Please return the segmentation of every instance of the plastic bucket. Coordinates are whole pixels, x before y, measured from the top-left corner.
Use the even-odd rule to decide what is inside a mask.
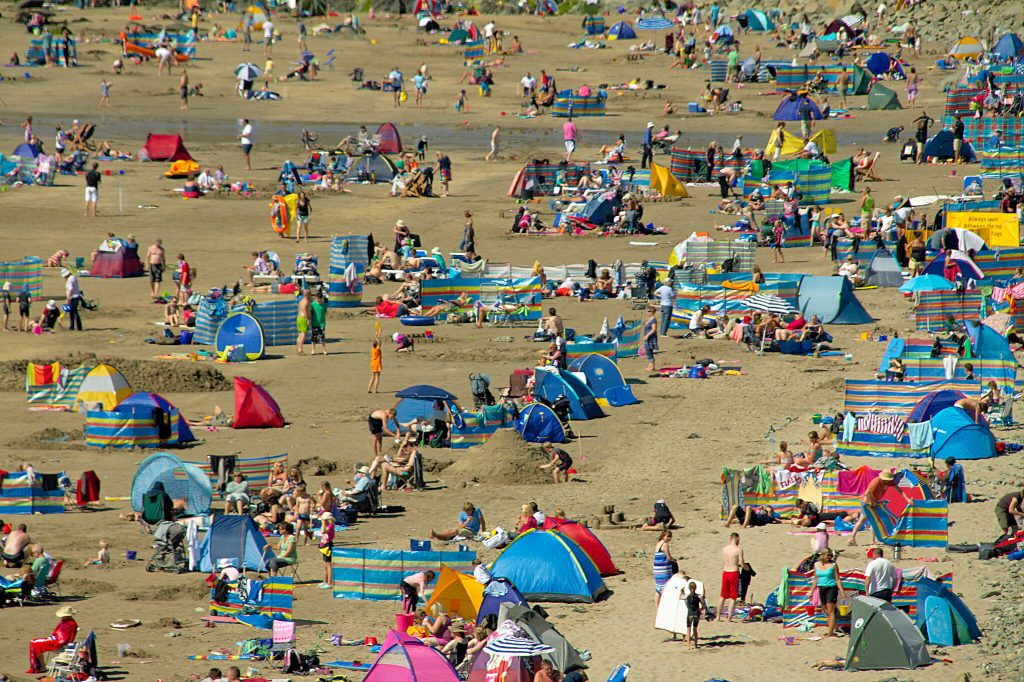
[[[180,334],[180,345],[191,345],[193,338],[193,330],[182,330]]]
[[[849,615],[851,607],[848,603],[842,603],[838,605],[838,612],[840,616],[845,617]]]
[[[861,340],[868,340],[870,337],[870,332],[866,331],[862,331],[861,333],[860,331],[860,336]]]
[[[126,553],[126,560],[132,561],[136,560],[137,556],[137,552],[134,550],[127,550]]]
[[[819,412],[818,414],[813,414],[811,418],[813,424],[820,424],[821,422],[822,416]]]
[[[415,619],[414,614],[400,613],[395,614],[396,631],[404,633],[408,630],[408,628],[414,625]]]

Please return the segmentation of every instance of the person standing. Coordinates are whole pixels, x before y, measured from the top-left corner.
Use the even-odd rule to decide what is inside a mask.
[[[415,103],[416,109],[421,108],[422,99],[427,90],[427,78],[421,71],[417,71],[414,77]]]
[[[188,110],[189,83],[189,78],[187,68],[183,64],[179,81],[179,86],[180,110]]]
[[[644,324],[642,334],[642,339],[644,350],[648,363],[645,371],[650,372],[655,371],[655,352],[658,348],[658,325],[655,310],[651,307],[648,311],[648,318]]]
[[[785,124],[784,122],[779,122],[773,132],[771,139],[774,148],[772,160],[776,160],[781,156],[786,137]]]
[[[309,311],[311,342],[311,354],[315,355],[317,344],[321,346],[324,355],[328,354],[326,347],[326,326],[327,304],[322,292],[310,302]],[[307,288],[306,292],[310,292]]]
[[[402,597],[401,597],[403,612],[408,614],[415,613],[419,602],[420,594],[427,592],[427,584],[433,581],[435,577],[434,571],[428,571],[416,573],[404,577],[399,586]]]
[[[870,482],[861,498],[861,503],[866,507],[875,507],[879,505],[889,487],[893,487],[897,491],[907,504],[911,504],[911,500],[895,483],[894,475],[889,470],[883,470],[878,477]],[[854,527],[849,543],[852,546],[856,546],[856,538],[858,533],[868,521],[867,513],[863,513]]]
[[[499,149],[499,144],[500,126],[496,126],[492,132],[490,140],[490,151],[485,157],[485,161],[496,161]]]
[[[826,637],[834,637],[836,630],[836,613],[837,603],[840,598],[845,600],[845,593],[842,585],[840,573],[831,550],[825,550],[815,564],[811,587],[811,593],[817,592],[819,600],[827,618],[827,628]]]
[[[952,126],[954,158],[954,163],[959,164],[963,163],[963,157],[962,150],[964,142],[965,125],[960,114],[956,114]]]
[[[910,67],[910,72],[907,78],[907,98],[911,109],[916,108],[916,100],[920,91],[921,78],[914,67]]]
[[[242,119],[242,130],[238,137],[241,147],[247,170],[252,170],[250,157],[253,144],[253,127],[248,119]]]
[[[673,535],[671,530],[664,530],[661,533],[654,549],[653,558],[653,575],[655,584],[656,596],[656,610],[660,600],[661,594],[666,584],[672,576],[673,571],[671,566],[674,561],[671,552],[670,545]]]
[[[99,190],[99,186],[101,182],[101,176],[98,170],[98,163],[94,162],[85,176],[85,181],[86,185],[85,192],[85,217],[96,217],[98,212],[97,207]]]
[[[1024,518],[1024,509],[1022,509],[1022,500],[1024,500],[1024,490],[1017,490],[1001,497],[997,503],[995,511],[1003,537],[1011,537],[1017,533],[1019,529],[1018,518]]]
[[[739,51],[738,44],[734,40],[727,55],[727,69],[726,82],[739,82],[739,73],[740,69],[739,64]]]
[[[860,202],[861,224],[861,228],[866,236],[871,230],[872,220],[875,204],[875,200],[871,193],[871,188],[866,185]]]
[[[847,95],[850,83],[850,76],[846,69],[845,64],[839,68],[841,69],[837,79],[836,88],[841,97],[841,107],[845,109],[847,106]]]
[[[305,190],[300,190],[296,205],[296,243],[299,243],[301,238],[308,243],[308,233],[311,210],[311,200],[308,194]]]
[[[270,58],[272,57],[272,50],[274,38],[274,25],[268,16],[264,21],[263,27],[265,46],[264,50],[265,52],[265,57]]]
[[[311,292],[308,288],[304,290],[299,303],[296,321],[297,335],[296,340],[297,354],[304,355],[304,346],[310,326],[310,316]]]
[[[100,88],[101,90],[101,98],[99,104],[100,107],[110,107],[111,105],[109,98],[110,88],[110,83],[104,79],[101,80]]]
[[[155,243],[148,247],[146,255],[146,259],[150,281],[152,298],[156,301],[160,296],[159,290],[162,282],[163,273],[165,268],[165,252],[161,239],[156,239]]]
[[[642,141],[642,150],[641,169],[646,169],[648,165],[653,163],[653,135],[654,123],[649,121],[643,134]]]
[[[464,233],[459,246],[460,251],[477,253],[475,239],[475,234],[473,218],[471,212],[467,210],[464,213],[465,220]]]
[[[187,302],[193,277],[190,266],[182,252],[177,255],[178,261],[178,267],[179,275],[177,297],[179,305],[183,307]]]
[[[394,66],[392,70],[389,74],[389,79],[391,82],[393,90],[393,106],[397,107],[401,105],[401,96],[403,88],[403,73],[399,70],[398,66]]]
[[[661,316],[659,334],[663,337],[668,337],[674,305],[674,289],[671,282],[666,281],[659,286],[653,293],[659,300],[659,312]]]
[[[68,268],[62,268],[61,274],[65,281],[65,287],[66,297],[65,304],[68,308],[69,320],[68,331],[82,331],[82,324],[79,312],[79,307],[81,302],[82,294],[77,278]]]
[[[728,612],[727,621],[731,622],[737,599],[739,598],[739,573],[742,566],[745,562],[743,551],[739,546],[740,542],[740,535],[734,532],[730,534],[729,542],[722,550],[723,568],[721,587],[721,595],[717,618],[720,623],[723,619],[723,609],[728,601]]]
[[[449,193],[452,174],[450,158],[439,150],[436,154],[437,160],[437,173],[440,181],[442,192],[440,197],[447,197]]]
[[[919,166],[925,163],[925,144],[928,139],[928,126],[936,121],[927,115],[927,112],[922,112],[922,115],[913,120],[918,125],[915,133],[916,147],[916,161]]]
[[[253,20],[249,14],[243,21],[242,32],[242,44],[243,42],[242,52],[251,52]]]
[[[576,149],[578,134],[578,129],[571,116],[567,120],[563,125],[563,138],[565,151],[564,160],[567,164],[571,162],[571,158]]]
[[[897,571],[891,562],[885,558],[881,547],[869,550],[869,556],[873,557],[866,566],[865,573],[866,592],[868,596],[890,602],[892,601],[893,592],[897,581]]]
[[[300,60],[307,49],[306,41],[307,37],[307,29],[305,23],[300,20],[297,25],[298,33],[297,41]]]
[[[371,348],[370,368],[371,374],[371,378],[368,387],[368,393],[374,393],[378,392],[379,381],[382,371],[382,352],[380,336],[381,331],[378,323],[376,333]]]
[[[803,139],[810,139],[813,126],[813,111],[809,97],[804,96],[801,100],[799,107],[799,113],[801,121],[801,128]]]

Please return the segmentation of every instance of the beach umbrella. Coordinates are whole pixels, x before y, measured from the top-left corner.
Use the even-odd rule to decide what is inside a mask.
[[[531,657],[554,652],[554,647],[528,639],[517,637],[503,637],[492,640],[483,648],[488,654],[515,657]]]
[[[425,400],[445,400],[456,401],[457,397],[451,393],[443,389],[429,385],[413,385],[395,393],[395,397]]]
[[[941,276],[932,274],[916,276],[908,280],[899,288],[899,292],[906,293],[923,292],[953,290],[955,286],[952,282]]]
[[[235,76],[237,80],[253,81],[257,79],[262,73],[261,69],[251,62],[246,62],[238,65],[234,71]]]
[[[770,294],[756,294],[746,299],[745,306],[748,309],[782,315],[794,314],[798,312],[797,309],[780,297]]]

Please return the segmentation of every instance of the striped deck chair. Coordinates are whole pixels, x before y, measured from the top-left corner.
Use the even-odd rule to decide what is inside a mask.
[[[518,294],[515,289],[510,286],[495,284],[482,284],[480,288],[480,302],[490,324],[496,326],[512,326],[514,322],[528,321],[530,313],[530,309],[525,299]]]
[[[226,604],[213,601],[213,589],[210,594],[209,611],[211,615],[233,616],[244,615],[261,615],[276,620],[291,620],[293,611],[293,599],[294,583],[292,578],[279,576],[260,580],[242,579],[232,585]]]

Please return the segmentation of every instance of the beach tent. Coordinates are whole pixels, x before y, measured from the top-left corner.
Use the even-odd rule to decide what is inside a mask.
[[[846,34],[846,39],[853,39],[860,31],[855,27],[861,22],[852,20],[860,18],[854,16],[835,19],[825,28],[824,35],[828,35],[842,32]]]
[[[144,272],[142,263],[137,253],[137,246],[130,248],[123,246],[113,251],[97,251],[89,268],[89,276],[103,278],[125,278],[142,276]]]
[[[890,603],[870,597],[858,596],[853,599],[850,621],[851,626],[845,670],[849,671],[900,669],[915,669],[931,662],[924,638],[909,616]]]
[[[570,414],[572,419],[582,421],[605,416],[598,403],[594,392],[581,380],[571,373],[551,367],[541,367],[535,373],[535,380],[534,393],[553,404],[562,394],[570,400]]]
[[[102,364],[92,369],[82,382],[76,398],[76,409],[80,409],[80,404],[91,408],[99,404],[103,410],[111,410],[132,393],[131,388],[124,376],[117,370],[110,365]]]
[[[638,402],[624,378],[615,361],[605,356],[595,353],[585,353],[573,361],[569,368],[572,372],[585,374],[587,386],[593,391],[599,405],[604,406],[612,405],[617,407]]]
[[[603,225],[611,223],[615,214],[616,210],[621,208],[622,204],[621,198],[617,193],[610,196],[603,193],[597,193],[585,205],[580,217],[585,220],[596,225]]]
[[[247,23],[251,23],[252,30],[262,30],[264,24],[267,20],[267,16],[261,8],[255,5],[250,5],[244,12],[240,23],[240,27]]]
[[[939,131],[926,142],[924,149],[924,154],[925,158],[934,158],[941,161],[955,159],[955,154],[953,144],[953,131],[946,129]],[[961,156],[965,162],[972,163],[977,160],[975,152],[970,142],[966,140],[962,144]]]
[[[715,44],[728,45],[732,43],[734,39],[734,33],[730,26],[726,25],[721,25],[712,33],[711,42]]]
[[[1016,359],[1010,347],[1009,341],[1001,334],[990,327],[970,320],[965,321],[967,331],[971,344],[971,357],[987,360],[1001,360],[1016,365]]]
[[[921,423],[931,420],[934,415],[949,407],[953,407],[957,401],[964,398],[965,394],[958,390],[948,389],[943,389],[928,393],[917,402],[906,417],[906,423]]]
[[[980,42],[975,38],[969,37],[963,37],[956,41],[951,47],[948,54],[961,60],[970,60],[977,61],[983,51]]]
[[[576,521],[551,517],[546,517],[543,526],[544,530],[554,530],[568,537],[578,544],[581,548],[594,563],[601,576],[607,576],[616,575],[620,572],[615,565],[607,549],[591,530]]]
[[[836,276],[805,276],[801,278],[799,292],[799,306],[805,318],[809,319],[811,315],[817,315],[823,324],[870,324],[873,319],[856,297],[851,283],[846,277]]]
[[[881,76],[888,72],[892,58],[887,52],[876,52],[868,57],[864,63],[866,69],[875,76]],[[897,64],[896,72],[902,76],[905,76],[901,64]]]
[[[13,156],[17,156],[23,159],[35,159],[40,155],[41,150],[26,142],[17,146],[12,153]]]
[[[389,158],[382,154],[373,153],[354,160],[345,173],[344,180],[352,182],[375,177],[377,182],[390,182],[397,173],[397,168]]]
[[[891,90],[880,83],[875,83],[868,96],[868,109],[873,110],[895,110],[903,108],[895,91]]]
[[[877,250],[872,256],[867,267],[866,281],[869,286],[888,287],[899,287],[904,283],[901,267],[891,253],[886,250]]]
[[[554,669],[564,674],[576,670],[584,669],[587,667],[577,651],[556,628],[539,613],[523,605],[503,604],[499,612],[499,623],[510,620],[524,630],[528,637],[539,644],[550,646],[554,651],[542,654],[542,658],[551,662]]]
[[[405,633],[390,628],[376,659],[362,682],[459,682],[460,678],[446,657],[438,650]]]
[[[467,620],[475,620],[483,601],[483,592],[484,586],[476,580],[474,576],[460,573],[442,564],[440,573],[434,586],[429,600],[423,608],[429,613],[433,604],[437,603],[441,605],[449,615],[457,615]]]
[[[970,279],[980,280],[986,277],[984,273],[965,251],[957,250],[952,250],[940,254],[927,265],[922,272],[923,275],[936,275],[948,280],[946,276],[946,264],[948,259],[952,259],[953,263],[956,267],[956,273],[953,278],[957,280]],[[939,244],[949,228],[944,229],[933,233],[933,237],[938,233],[940,237]],[[971,245],[961,244],[964,248],[978,248]],[[979,237],[975,236],[976,240],[981,241]],[[982,240],[982,248],[985,245]],[[966,233],[972,235],[975,233]]]
[[[533,443],[564,443],[567,439],[564,427],[553,410],[549,407],[540,403],[531,403],[526,406],[515,420],[515,427],[526,442]]]
[[[282,428],[285,423],[280,407],[273,397],[262,387],[247,378],[241,377],[234,377],[235,407],[233,428]]]
[[[161,395],[155,393],[137,392],[125,398],[112,410],[85,410],[84,432],[86,445],[93,447],[159,447],[179,445],[196,440],[185,419],[177,408]]]
[[[532,601],[547,601],[592,603],[607,590],[596,566],[579,545],[567,536],[550,530],[532,529],[521,534],[501,552],[489,568],[493,577],[506,579],[516,585],[524,597]]]
[[[215,515],[209,529],[200,544],[195,569],[204,572],[211,572],[215,570],[220,559],[232,559],[236,568],[261,572],[265,570],[268,544],[256,523],[250,515]]]
[[[765,12],[754,9],[748,9],[746,12],[747,22],[747,26],[749,30],[758,32],[771,31],[775,29],[775,23],[769,18]]]
[[[380,124],[375,134],[379,139],[378,143],[374,146],[374,151],[381,154],[387,153],[400,154],[403,148],[399,132],[396,126],[391,122]]]
[[[689,195],[684,185],[672,175],[668,168],[658,165],[652,161],[650,168],[650,188],[664,196],[688,197]]]
[[[181,135],[174,135],[154,134],[150,133],[140,153],[151,161],[165,161],[192,160],[193,158],[185,147]]]
[[[994,436],[987,424],[975,422],[971,415],[962,408],[954,406],[945,408],[933,416],[931,420],[934,440],[930,450],[931,457],[937,461],[952,457],[961,460],[987,459],[996,455]]]
[[[541,660],[539,656],[502,654],[489,654],[485,651],[477,655],[471,668],[467,682],[534,682],[534,668],[539,667]],[[503,638],[516,642],[518,638]]]
[[[873,79],[873,75],[867,70],[857,65],[854,65],[853,72],[853,76],[851,84],[851,94],[856,95],[860,95],[867,94],[870,90]]]
[[[218,329],[215,341],[215,346],[218,353],[226,353],[230,347],[241,347],[246,359],[252,361],[263,357],[265,350],[265,342],[263,328],[255,317],[245,312],[235,312],[226,317]]]
[[[630,25],[622,21],[621,21],[614,24],[608,31],[608,40],[625,40],[636,39],[636,33]]]
[[[487,616],[492,614],[497,618],[501,606],[506,603],[517,605],[522,605],[529,608],[527,601],[514,585],[506,579],[493,579],[484,587],[481,605],[475,619],[475,623],[482,623]]]
[[[802,103],[806,100],[811,105],[811,110],[812,120],[822,120],[822,116],[821,111],[817,103],[809,96],[792,93],[784,98],[780,103],[777,108],[773,118],[778,121],[794,121],[801,120],[801,112]]]
[[[650,17],[643,18],[638,20],[636,26],[637,30],[646,30],[661,31],[670,29],[674,26],[673,22],[662,16],[655,15]]]
[[[1024,43],[1018,35],[1014,33],[1007,33],[1000,38],[992,50],[993,54],[1006,59],[1015,59],[1019,56],[1024,56]]]
[[[982,635],[974,615],[962,600],[943,583],[926,577],[921,577],[917,582],[916,624],[931,644],[947,646],[970,643]],[[932,599],[944,602],[941,608],[928,608]],[[942,641],[936,641],[940,636],[944,636]]]
[[[158,393],[140,391],[131,394],[120,402],[115,409],[128,408],[148,408],[159,409],[169,413],[173,410],[177,410],[175,405]],[[196,440],[182,415],[179,430],[179,442],[190,442]]]
[[[212,487],[209,477],[197,466],[185,463],[172,454],[162,452],[151,455],[140,463],[133,478],[131,489],[131,499],[132,509],[140,513],[143,509],[143,497],[156,482],[160,482],[171,499],[183,499],[186,503],[186,513],[190,515],[201,515],[209,513],[212,500]]]
[[[550,15],[556,15],[558,12],[558,6],[555,0],[537,0],[536,10],[536,14],[541,15],[547,14]]]

